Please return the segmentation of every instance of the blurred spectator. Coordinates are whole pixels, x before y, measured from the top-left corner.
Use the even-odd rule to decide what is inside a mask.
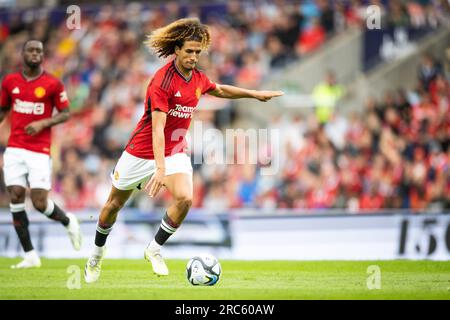
[[[273,68],[282,68],[288,64],[291,58],[279,38],[275,36],[268,36],[267,41],[267,49],[271,57],[270,60],[270,67]]]
[[[407,9],[405,5],[402,1],[398,0],[391,0],[393,1],[389,1],[389,13],[387,21],[387,24],[389,28],[407,28],[410,24],[410,18],[408,14]]]
[[[328,122],[330,118],[334,111],[337,102],[344,94],[344,89],[342,85],[337,84],[335,75],[333,71],[328,71],[325,78],[325,81],[315,86],[312,93],[316,112],[316,116],[320,123],[324,123]]]
[[[311,21],[310,25],[305,28],[298,39],[297,50],[300,55],[306,54],[314,51],[322,45],[325,40],[326,33],[323,27],[318,19],[315,18]]]
[[[430,83],[437,77],[437,75],[442,73],[442,68],[440,64],[436,62],[431,54],[426,53],[422,55],[421,62],[418,69],[418,75],[421,87],[428,91]]]
[[[360,199],[359,208],[365,210],[373,210],[382,209],[384,206],[384,198],[379,194],[377,184],[373,183],[370,187],[368,192],[365,192]]]
[[[317,5],[320,11],[320,24],[323,29],[327,35],[328,35],[334,32],[335,26],[335,15],[329,1],[327,0],[317,0]]]

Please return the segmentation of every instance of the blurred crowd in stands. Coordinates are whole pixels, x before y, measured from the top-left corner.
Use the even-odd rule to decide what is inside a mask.
[[[320,122],[318,117],[313,115],[305,119],[299,118],[293,123],[281,124],[277,127],[285,128],[286,160],[280,186],[266,194],[259,194],[262,198],[257,202],[273,199],[278,206],[308,208],[347,208],[355,211],[360,209],[405,208],[442,210],[450,207],[450,84],[443,71],[441,64],[425,53],[418,70],[418,86],[414,91],[394,90],[379,94],[375,93],[368,101],[362,113],[353,113],[348,118],[334,113],[327,122]],[[275,198],[271,192],[278,191]]]
[[[0,21],[0,77],[21,68],[22,59],[19,53],[24,41],[30,38],[43,40],[46,52],[44,68],[64,81],[71,103],[72,119],[53,128],[53,167],[54,175],[52,195],[56,202],[70,210],[99,207],[104,203],[111,187],[109,175],[143,112],[143,99],[146,87],[154,72],[166,62],[159,59],[143,46],[144,37],[155,29],[182,17],[197,16],[210,26],[213,41],[210,52],[202,57],[200,64],[212,81],[256,89],[275,69],[281,70],[290,63],[312,53],[330,38],[350,28],[364,28],[369,4],[378,4],[383,16],[383,24],[390,26],[435,27],[448,22],[448,2],[443,1],[336,1],[318,0],[292,1],[275,0],[246,2],[232,1],[213,8],[207,4],[181,5],[174,1],[149,7],[137,2],[117,6],[103,5],[83,12],[80,29],[69,30],[64,19],[55,26],[46,10],[36,10],[24,16],[10,13],[8,22]],[[352,209],[407,208],[448,208],[450,191],[449,165],[450,153],[449,82],[441,65],[430,56],[424,56],[418,75],[419,86],[413,93],[400,90],[375,95],[367,103],[365,113],[344,117],[338,114],[327,114],[324,118],[318,113],[294,119],[275,118],[267,127],[280,130],[282,145],[280,172],[272,176],[260,176],[261,165],[194,165],[194,206],[218,211],[228,208],[348,208]],[[224,102],[206,98],[208,108],[201,108],[194,118],[203,121],[203,127],[224,129],[233,126],[232,102]],[[131,200],[129,205],[149,210],[153,207],[166,206],[170,199],[164,191],[153,201],[140,191]],[[0,126],[0,144],[5,147],[8,135],[8,122]],[[9,202],[2,180],[0,184],[0,205],[6,207]]]

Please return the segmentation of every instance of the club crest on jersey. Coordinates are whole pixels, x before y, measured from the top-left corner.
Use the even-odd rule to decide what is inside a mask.
[[[114,173],[114,179],[117,181],[119,178],[119,173],[120,172],[116,171]]]
[[[198,99],[199,99],[202,93],[200,88],[197,88],[195,92],[195,94],[197,98]]]
[[[44,88],[42,87],[37,87],[34,92],[34,93],[37,98],[41,98],[45,96],[46,92]]]

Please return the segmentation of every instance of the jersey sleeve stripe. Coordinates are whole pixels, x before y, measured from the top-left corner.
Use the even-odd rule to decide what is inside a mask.
[[[147,102],[147,107],[145,111],[147,115],[148,111],[149,112],[151,113],[151,99],[152,98],[148,97]]]
[[[168,76],[171,70],[171,67],[169,67],[166,71],[164,75],[163,79],[161,83],[161,88],[164,83],[165,83],[166,79]]]
[[[161,88],[165,90],[167,90],[169,87],[175,71],[176,70],[172,67],[171,67],[168,72],[167,72],[163,82],[162,83]]]

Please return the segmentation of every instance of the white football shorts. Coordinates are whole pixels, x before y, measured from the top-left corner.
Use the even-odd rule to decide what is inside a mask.
[[[32,188],[50,190],[51,188],[51,179],[52,161],[49,155],[20,148],[7,147],[3,155],[4,163],[4,178],[6,186],[21,186],[25,188],[29,187]]]
[[[111,174],[112,185],[119,190],[131,190],[135,188],[142,189],[156,170],[156,165],[155,160],[144,159],[136,157],[124,151]],[[193,171],[190,159],[185,153],[177,153],[167,157],[165,157],[166,176],[178,173],[183,173],[191,175]]]

